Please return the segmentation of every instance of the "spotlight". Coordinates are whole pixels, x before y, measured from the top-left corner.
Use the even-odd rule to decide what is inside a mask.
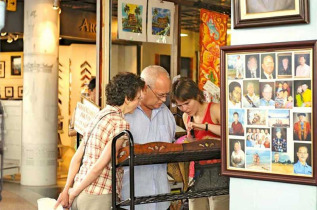
[[[60,5],[60,0],[54,0],[53,5],[53,9],[55,10],[59,9]]]
[[[12,43],[13,41],[12,37],[10,35],[7,40],[8,43]]]

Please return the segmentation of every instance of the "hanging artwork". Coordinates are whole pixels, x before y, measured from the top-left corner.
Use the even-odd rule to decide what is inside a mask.
[[[146,40],[146,0],[119,0],[118,3],[118,28],[119,34],[118,32],[119,39],[123,39],[131,41],[140,41],[145,42]]]
[[[161,1],[160,0],[157,0],[153,1],[149,1],[148,10],[148,26],[147,30],[148,38],[148,42],[162,43],[167,44],[172,44],[173,38],[174,16],[175,8],[174,3]]]
[[[316,175],[317,171],[316,164],[316,132],[315,128],[316,120],[316,104],[313,100],[317,97],[314,91],[316,84],[315,73],[316,69],[316,41],[303,41],[299,42],[271,43],[221,47],[221,103],[222,135],[222,174],[237,177],[248,178],[317,185]]]
[[[200,49],[201,47],[199,70],[199,86],[202,90],[207,81],[210,81],[216,85],[216,86],[220,87],[220,46],[226,45],[227,35],[227,31],[228,15],[222,14],[215,12],[211,12],[205,9],[201,9],[200,14],[201,23],[200,24]]]

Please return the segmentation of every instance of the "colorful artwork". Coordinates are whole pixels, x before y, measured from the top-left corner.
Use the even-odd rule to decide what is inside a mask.
[[[142,19],[140,15],[143,13],[143,6],[141,5],[132,4],[122,3],[122,20],[123,31],[135,33],[142,33]]]
[[[307,180],[312,180],[311,184],[316,184],[316,172],[314,168],[315,153],[314,124],[315,108],[313,99],[315,98],[314,90],[316,82],[313,76],[316,66],[314,61],[316,41],[305,42],[295,42],[293,47],[289,43],[259,44],[255,45],[226,47],[221,48],[221,75],[222,79],[221,90],[222,101],[221,118],[226,120],[222,123],[223,129],[222,133],[224,154],[222,161],[226,163],[222,174],[248,178],[261,179],[263,174],[265,180],[291,181],[295,178],[298,183],[308,183]],[[284,175],[280,180],[277,175]]]
[[[142,41],[142,42],[146,41],[146,0],[118,0],[118,37],[119,39],[123,39],[131,41]]]
[[[148,23],[147,30],[148,42],[162,43],[167,44],[172,44],[173,38],[174,17],[174,13],[175,7],[173,2],[166,2],[162,3],[159,1],[149,1],[148,4]]]
[[[168,9],[158,8],[154,7],[153,9],[152,7],[152,34],[155,35],[161,35],[170,36],[170,29],[171,11]]]
[[[201,90],[208,79],[219,87],[220,87],[220,46],[226,45],[227,35],[227,31],[228,15],[222,14],[216,12],[212,12],[207,10],[201,9],[200,16],[201,21],[200,28],[200,47],[201,49],[199,71],[199,86]]]

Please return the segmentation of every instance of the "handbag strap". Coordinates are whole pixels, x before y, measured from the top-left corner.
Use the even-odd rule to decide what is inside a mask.
[[[81,167],[83,163],[83,159],[85,154],[86,148],[87,145],[91,135],[93,131],[100,121],[109,114],[114,113],[115,113],[114,111],[112,112],[107,113],[99,119],[89,133],[89,137],[88,135],[84,149],[83,155],[81,161],[80,167]]]

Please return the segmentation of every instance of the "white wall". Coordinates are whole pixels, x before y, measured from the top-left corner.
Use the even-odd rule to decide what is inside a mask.
[[[230,178],[230,210],[317,210],[317,188],[313,186],[299,185],[284,183],[264,181],[253,180],[234,178]],[[232,24],[231,45],[241,45],[261,43],[281,42],[305,40],[317,40],[317,0],[310,0],[310,24],[297,24],[273,27],[267,27],[244,29],[239,29],[233,30],[233,21]],[[234,17],[233,10],[232,8],[232,17]]]

